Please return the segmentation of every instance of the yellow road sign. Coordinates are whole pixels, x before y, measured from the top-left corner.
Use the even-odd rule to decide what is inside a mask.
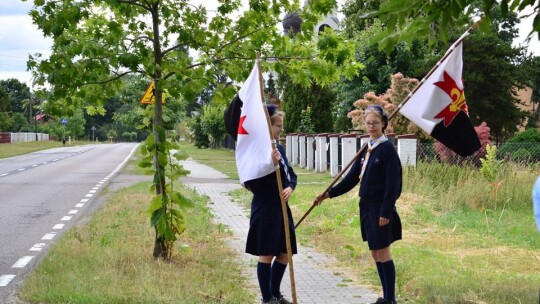
[[[154,82],[151,82],[147,88],[144,95],[143,96],[140,101],[141,104],[154,104],[155,102],[155,86]],[[162,95],[162,104],[166,103],[165,102],[165,98],[169,95],[164,91]]]

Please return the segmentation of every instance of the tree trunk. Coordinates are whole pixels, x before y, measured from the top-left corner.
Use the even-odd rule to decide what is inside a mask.
[[[162,90],[160,82],[162,75],[161,69],[162,55],[160,43],[161,41],[159,29],[159,3],[157,0],[152,6],[153,33],[154,37],[153,41],[155,70],[154,74],[155,90],[155,109],[153,125],[153,130],[155,137],[155,142],[158,147],[161,147],[167,139],[161,138],[159,130],[163,130],[162,105]],[[155,150],[154,161],[156,170],[157,178],[154,182],[157,182],[156,189],[156,195],[162,194],[165,195],[165,169],[158,161],[159,148]],[[171,249],[166,243],[164,239],[158,237],[157,227],[155,227],[156,230],[154,252],[154,257],[159,258],[170,259],[171,255]],[[164,205],[163,208],[166,209],[168,205]],[[165,215],[165,209],[163,213]]]
[[[159,239],[158,237],[157,228],[155,230],[155,243],[153,253],[154,258],[162,258],[166,260],[170,259],[170,252],[165,243],[163,239]]]

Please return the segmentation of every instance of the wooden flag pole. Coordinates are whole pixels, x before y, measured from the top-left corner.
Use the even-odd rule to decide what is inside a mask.
[[[362,153],[363,153],[367,146],[367,144],[364,144],[359,151],[355,154],[351,160],[338,174],[332,181],[330,184],[324,191],[321,195],[324,195],[330,191],[330,190],[333,186],[339,179],[352,165],[355,161],[360,155]],[[298,227],[307,216],[314,208],[314,207],[318,205],[316,201],[316,199],[308,210],[296,224],[295,229]]]
[[[282,195],[283,191],[283,187],[281,179],[281,173],[279,167],[275,170],[278,187],[279,195],[281,203],[283,216],[285,235],[287,255],[288,259],[290,278],[291,291],[293,304],[297,304],[296,290],[294,276],[294,270],[292,256],[292,251],[289,227],[288,215],[287,210],[287,203],[284,199]],[[275,150],[277,149],[277,144],[273,137],[271,126],[270,118],[266,107],[263,100],[261,100],[265,113],[269,133],[273,143],[272,149]],[[261,67],[260,62],[260,54],[258,51],[256,55],[259,74],[259,84],[262,98],[264,96],[263,79]]]
[[[460,38],[453,43],[446,53],[428,73],[424,76],[422,80],[408,95],[396,108],[388,117],[389,121],[395,116],[404,105],[411,97],[424,83],[433,73],[447,57],[451,54],[459,43],[461,43],[468,34],[477,28],[481,20],[474,23],[465,33],[460,36]],[[354,156],[344,169],[342,169],[339,173],[333,180],[327,188],[322,192],[321,196],[325,195],[333,186],[339,179],[352,165],[360,155],[366,149],[367,145],[364,145]],[[316,199],[308,210],[296,224],[295,227],[296,229],[300,224],[317,205],[318,205]]]

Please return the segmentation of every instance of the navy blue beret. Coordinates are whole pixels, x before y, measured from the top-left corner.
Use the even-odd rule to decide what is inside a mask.
[[[277,111],[277,106],[274,104],[266,104],[267,110],[270,117],[276,113]]]

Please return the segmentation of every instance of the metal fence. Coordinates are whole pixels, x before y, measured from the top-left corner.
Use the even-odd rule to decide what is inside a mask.
[[[3,132],[1,133],[0,134],[0,143],[12,143],[19,142],[42,141],[46,141],[53,140],[49,134],[39,133],[28,132],[26,133],[19,133]]]
[[[478,166],[482,165],[480,159],[486,157],[486,148],[483,147],[472,155],[468,157],[462,157],[446,149],[437,149],[436,144],[428,143],[417,143],[417,160],[427,162],[441,162],[458,165],[468,163]],[[528,165],[538,164],[540,161],[540,143],[534,142],[526,142],[510,143],[495,144],[490,145],[496,147],[496,152],[497,160],[509,162],[513,162]]]
[[[287,157],[292,165],[320,172],[330,171],[331,176],[338,174],[351,159],[365,141],[367,137],[350,134],[312,134],[290,133],[280,142],[286,147]],[[412,137],[402,136],[390,136],[389,140],[395,145],[403,165],[416,166],[416,162],[436,162],[457,165],[470,165],[478,167],[482,165],[481,159],[486,157],[486,147],[481,148],[471,156],[461,157],[439,143],[421,143]],[[540,142],[527,142],[513,143],[509,142],[500,144],[490,144],[496,147],[496,158],[500,161],[517,163],[522,165],[531,166],[535,168],[540,167]],[[230,139],[222,144],[226,147],[234,150],[234,141]]]

